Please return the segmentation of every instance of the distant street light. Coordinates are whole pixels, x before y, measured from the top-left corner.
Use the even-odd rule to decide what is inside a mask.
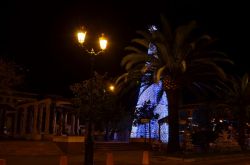
[[[109,90],[113,92],[115,90],[115,86],[114,85],[110,85],[109,88]]]
[[[100,38],[99,36],[100,51],[95,51],[92,47],[90,50],[84,45],[87,32],[83,27],[82,27],[78,33],[77,34],[77,38],[80,45],[90,56],[91,58],[91,65],[90,69],[91,77],[90,96],[90,101],[89,99],[90,105],[89,103],[90,107],[87,118],[87,125],[86,129],[87,135],[85,133],[85,157],[84,161],[85,165],[93,165],[94,148],[94,139],[92,134],[93,118],[92,114],[93,106],[93,84],[94,72],[93,68],[94,64],[94,56],[98,55],[103,52],[106,49],[108,41],[107,40],[104,36],[103,32]]]

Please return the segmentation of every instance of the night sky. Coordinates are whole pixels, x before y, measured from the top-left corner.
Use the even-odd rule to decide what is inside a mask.
[[[103,2],[93,1],[88,2],[84,1],[61,1],[35,0],[31,1],[19,0],[14,1],[10,0],[0,4],[1,23],[0,32],[1,36],[0,41],[0,56],[5,56],[23,66],[28,70],[26,77],[26,84],[22,87],[27,91],[48,94],[68,95],[70,92],[69,85],[90,78],[90,60],[89,55],[83,52],[78,46],[74,37],[78,27],[83,25],[88,29],[88,33],[92,42],[97,41],[99,34],[105,33],[109,40],[109,47],[106,53],[101,56],[97,56],[95,60],[95,70],[100,73],[108,72],[110,76],[116,76],[122,73],[123,69],[120,66],[120,60],[125,54],[124,49],[136,35],[135,31],[147,28],[147,24],[158,24],[160,14],[163,13],[170,21],[174,25],[186,22],[195,19],[202,28],[209,33],[219,39],[221,49],[229,55],[235,62],[240,71],[250,71],[250,65],[248,65],[248,60],[249,51],[247,51],[249,35],[248,34],[248,16],[250,13],[247,9],[246,0],[240,4],[236,1],[227,1],[223,2],[208,0],[190,0],[152,1],[151,5],[148,1],[107,1]]]

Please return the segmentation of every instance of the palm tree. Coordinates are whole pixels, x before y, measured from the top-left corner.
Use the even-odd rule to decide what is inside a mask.
[[[163,90],[167,92],[168,106],[169,139],[168,142],[168,152],[177,152],[180,150],[179,139],[179,115],[178,110],[181,98],[181,94],[182,90],[185,86],[192,89],[195,87],[200,90],[207,89],[214,90],[219,89],[222,82],[226,77],[225,73],[220,64],[228,63],[232,63],[232,61],[228,59],[224,53],[214,51],[207,49],[215,40],[208,35],[202,35],[198,33],[200,31],[194,31],[196,28],[195,20],[185,25],[180,26],[173,30],[165,18],[161,16],[162,30],[151,30],[151,32],[142,31],[138,31],[138,34],[142,35],[142,38],[133,39],[132,42],[138,44],[138,46],[127,46],[125,49],[131,52],[123,58],[121,64],[127,71],[127,73],[121,77],[126,77],[127,81],[131,77],[131,73],[142,73],[149,72],[153,73],[153,77],[156,82],[161,81],[163,82]],[[156,46],[157,50],[155,54],[149,56],[147,50],[150,43]]]
[[[230,118],[239,122],[238,127],[239,136],[238,141],[240,146],[242,150],[246,150],[245,139],[245,132],[247,120],[248,120],[250,115],[249,113],[250,103],[249,104],[250,98],[249,100],[250,94],[250,90],[249,77],[247,73],[246,73],[240,78],[235,76],[231,76],[227,84],[228,87],[224,94],[223,99],[222,101],[217,104],[216,105],[216,113],[220,112],[220,114]]]

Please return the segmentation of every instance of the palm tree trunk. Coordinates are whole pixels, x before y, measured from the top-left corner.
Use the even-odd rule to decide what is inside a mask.
[[[179,90],[177,89],[173,90],[169,90],[167,91],[168,107],[168,115],[169,133],[169,138],[167,151],[170,153],[175,153],[180,151],[179,136],[179,114],[178,110],[179,106],[179,97],[180,99]]]

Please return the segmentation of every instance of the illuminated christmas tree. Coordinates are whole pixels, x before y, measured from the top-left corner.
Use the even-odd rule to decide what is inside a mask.
[[[168,142],[168,124],[166,123],[161,124],[159,130],[159,126],[158,122],[159,120],[168,116],[168,103],[167,99],[166,94],[162,89],[162,82],[160,81],[157,83],[153,83],[151,84],[153,77],[152,73],[149,71],[144,74],[144,75],[141,80],[141,85],[138,99],[136,109],[142,107],[145,102],[150,101],[150,102],[155,108],[154,107],[154,112],[155,114],[159,114],[159,118],[154,120],[150,120],[150,127],[149,124],[143,124],[133,125],[131,131],[130,138],[149,138],[150,136],[149,130],[150,130],[152,139],[159,139],[164,142]],[[150,43],[149,46],[148,51],[148,55],[151,56],[156,56],[157,58],[157,47],[152,43]],[[149,29],[150,32],[158,30],[155,26],[151,26]],[[150,67],[150,62],[148,62],[144,65]],[[160,134],[159,132],[160,129]]]

